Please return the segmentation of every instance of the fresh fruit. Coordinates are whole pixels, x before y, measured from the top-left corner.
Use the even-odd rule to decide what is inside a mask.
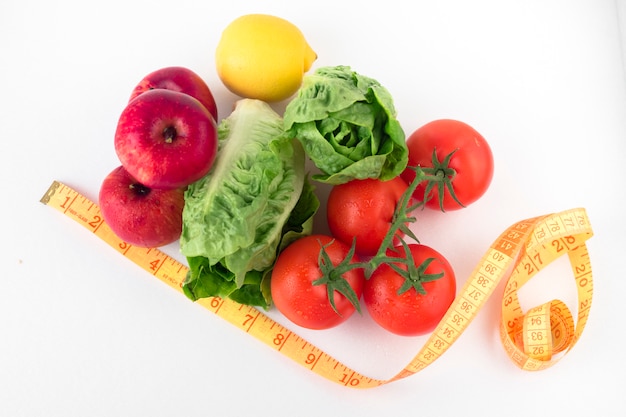
[[[273,268],[271,279],[271,292],[275,306],[282,314],[295,324],[306,328],[318,330],[332,328],[347,320],[359,308],[359,299],[363,291],[364,277],[363,270],[358,267],[343,273],[333,267],[341,263],[345,264],[357,260],[350,253],[350,247],[326,235],[309,235],[295,241],[280,253]],[[328,258],[322,256],[322,247]]]
[[[120,116],[114,138],[115,150],[122,164],[137,181],[150,188],[165,189],[182,188],[206,175],[212,166],[217,152],[217,130],[215,121],[209,112],[197,99],[183,93],[165,89],[155,89],[144,92],[128,103]]]
[[[244,98],[252,98],[270,102],[277,102],[288,98],[294,94],[301,85],[303,76],[310,68],[317,56],[298,27],[286,20],[275,16],[263,14],[248,14],[235,19],[225,28],[218,43],[215,55],[215,59],[218,75],[226,87],[232,92]]]
[[[148,74],[136,85],[131,94],[129,101],[143,93],[155,89],[166,89],[183,93],[190,95],[200,101],[211,114],[216,122],[218,115],[216,102],[210,89],[203,79],[195,72],[185,67],[177,66],[171,66],[158,69]]]
[[[396,208],[408,186],[402,178],[396,177],[388,182],[376,179],[353,180],[346,183],[334,186],[330,191],[327,202],[327,220],[330,232],[337,239],[349,245],[356,239],[356,253],[363,256],[372,256],[377,253],[391,226]],[[403,235],[400,230],[399,236]]]
[[[399,262],[394,265],[401,269],[409,272],[409,279],[401,275],[388,263],[381,265],[365,283],[363,294],[363,301],[368,312],[375,322],[385,329],[395,334],[405,336],[416,336],[432,332],[444,315],[455,298],[456,286],[456,281],[453,268],[444,256],[432,248],[422,244],[411,243],[406,245],[406,249],[402,246],[398,247],[395,256],[404,260],[412,258],[412,262],[406,263]],[[407,254],[406,250],[410,251],[410,258]]]
[[[451,119],[439,119],[426,124],[412,133],[407,140],[409,155],[408,167],[421,167],[432,180],[423,182],[417,188],[414,195],[419,201],[425,201],[425,206],[434,209],[439,209],[444,211],[461,209],[478,200],[488,189],[494,173],[494,162],[491,148],[483,136],[466,123]],[[416,172],[408,168],[400,175],[408,182],[412,181]]]
[[[119,166],[109,173],[102,183],[99,193],[99,204],[104,220],[118,237],[130,244],[142,247],[159,247],[173,242],[179,238],[182,228],[182,212],[184,204],[184,189],[161,190],[148,188],[131,176],[123,166]]]

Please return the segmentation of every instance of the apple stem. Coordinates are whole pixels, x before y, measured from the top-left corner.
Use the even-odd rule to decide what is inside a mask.
[[[149,194],[150,192],[150,188],[140,183],[131,183],[129,187],[135,194],[141,196],[145,196]]]
[[[163,136],[165,140],[166,143],[172,143],[177,136],[177,132],[175,127],[173,126],[167,126],[163,131]]]

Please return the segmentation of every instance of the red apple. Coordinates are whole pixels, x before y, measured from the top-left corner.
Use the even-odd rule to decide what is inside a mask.
[[[173,66],[159,69],[145,76],[136,86],[131,94],[129,101],[141,94],[152,89],[165,89],[185,93],[197,99],[208,109],[216,122],[217,120],[217,106],[211,91],[203,79],[196,73],[185,67]]]
[[[196,99],[186,94],[165,89],[154,89],[139,95],[127,104],[119,119],[114,139],[115,150],[123,166],[139,182],[150,188],[165,189],[182,188],[199,179],[208,173],[215,159],[217,151],[217,129],[215,121],[207,109]]]
[[[161,190],[148,188],[135,180],[121,165],[107,175],[102,183],[99,193],[99,202],[101,213],[105,222],[118,237],[130,244],[141,247],[159,247],[176,241],[180,236],[182,229],[182,213],[184,205],[184,189]]]

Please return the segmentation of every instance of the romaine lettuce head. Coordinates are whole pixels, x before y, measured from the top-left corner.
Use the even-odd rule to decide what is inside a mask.
[[[229,297],[241,303],[267,308],[271,302],[269,292],[261,289],[264,275],[272,267],[284,238],[293,239],[295,234],[310,234],[312,219],[319,203],[309,186],[305,187],[304,153],[300,144],[285,133],[282,119],[266,102],[250,99],[242,99],[236,103],[235,109],[228,118],[222,120],[218,127],[219,149],[215,164],[207,176],[190,185],[186,191],[183,215],[183,228],[180,240],[181,253],[188,258],[189,271],[183,286],[184,293],[193,300],[211,296]]]
[[[396,118],[396,113],[390,93],[375,80],[356,73],[349,66],[321,67],[312,74],[306,75],[296,97],[287,105],[284,115],[285,129],[302,143],[305,152],[321,172],[313,177],[317,181],[332,184],[341,184],[354,179],[377,178],[387,181],[400,174],[406,167],[408,160],[408,153],[404,132]]]

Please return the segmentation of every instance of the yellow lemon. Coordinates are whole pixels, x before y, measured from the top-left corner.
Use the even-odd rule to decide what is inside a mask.
[[[286,99],[293,95],[301,85],[303,76],[310,68],[317,56],[298,27],[286,20],[275,16],[263,14],[248,14],[235,19],[224,29],[216,50],[215,61],[219,77],[226,87],[232,92],[242,97],[274,102]]]

